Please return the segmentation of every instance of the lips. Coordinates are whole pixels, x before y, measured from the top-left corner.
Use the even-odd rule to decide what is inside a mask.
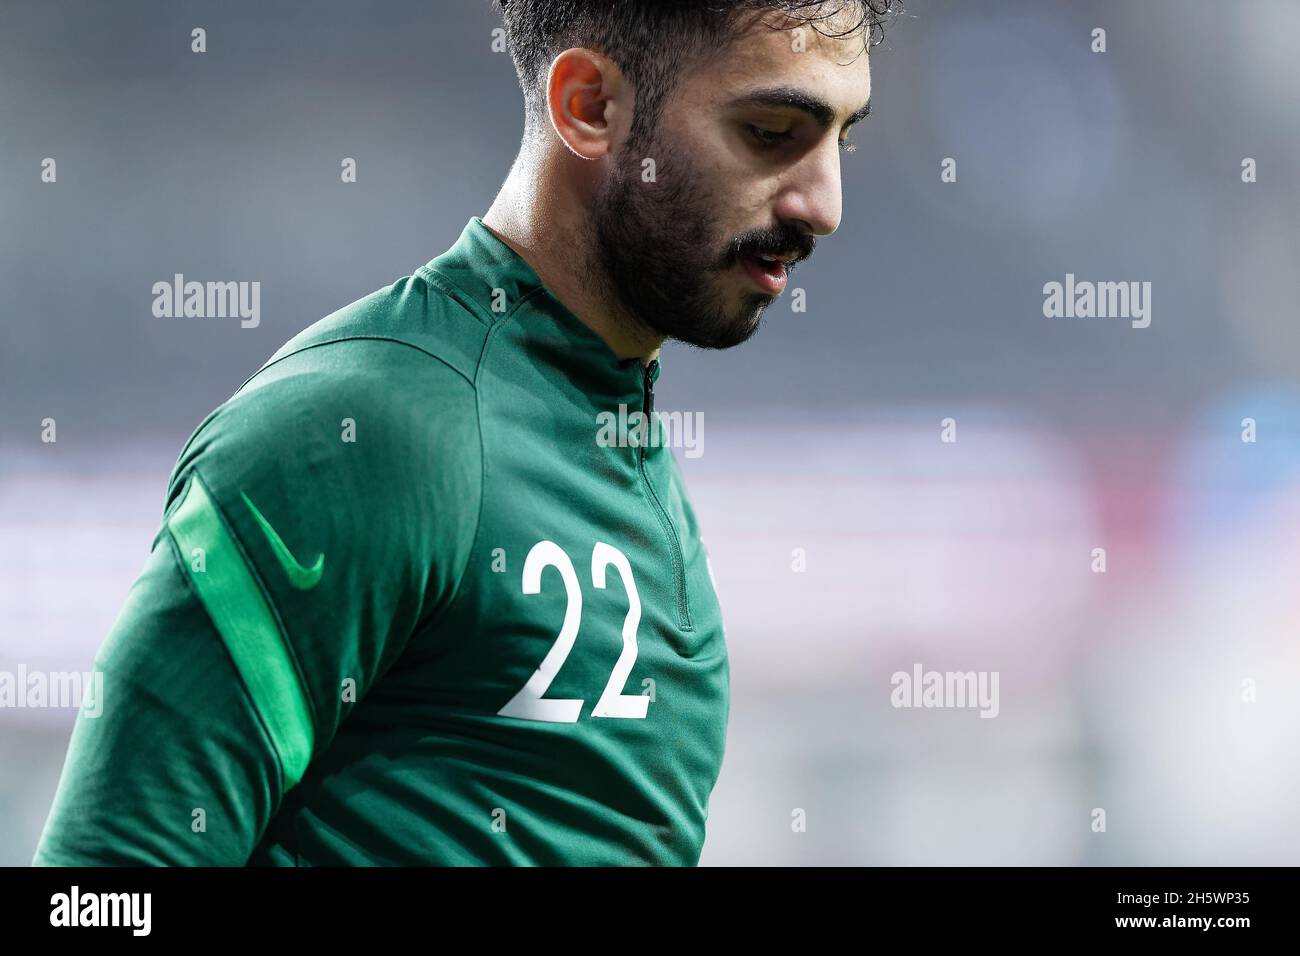
[[[778,295],[785,287],[788,275],[785,262],[780,258],[755,255],[744,255],[740,260],[742,267],[751,280],[763,291],[771,295]]]

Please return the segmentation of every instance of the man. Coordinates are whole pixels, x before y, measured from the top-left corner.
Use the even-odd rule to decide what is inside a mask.
[[[712,574],[675,460],[652,429],[614,442],[597,440],[599,416],[625,405],[650,417],[663,340],[723,349],[748,340],[794,264],[840,221],[839,153],[848,126],[866,114],[870,90],[868,55],[888,3],[663,3],[508,0],[502,14],[527,103],[523,147],[498,197],[449,250],[407,277],[319,321],[286,344],[195,432],[177,460],[154,550],[96,661],[106,677],[102,717],[79,716],[37,864],[691,864],[699,860],[709,799],[723,760],[729,700],[728,660]]]

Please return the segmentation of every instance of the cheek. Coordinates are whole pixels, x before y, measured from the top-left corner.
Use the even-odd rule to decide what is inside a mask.
[[[773,171],[771,164],[756,163],[751,156],[738,156],[724,152],[719,157],[696,164],[699,181],[706,184],[705,190],[718,217],[720,226],[731,227],[731,236],[766,221],[771,217],[763,215],[763,210],[771,205],[780,188],[781,180]]]

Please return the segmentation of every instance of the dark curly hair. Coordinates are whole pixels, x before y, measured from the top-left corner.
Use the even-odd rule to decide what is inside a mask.
[[[635,111],[629,138],[633,144],[649,141],[667,100],[684,69],[700,57],[719,54],[753,21],[749,18],[776,11],[829,37],[863,36],[864,52],[880,43],[887,18],[900,12],[900,0],[653,0],[493,0],[502,15],[508,44],[524,94],[530,125],[545,117],[544,90],[551,59],[565,48],[578,46],[598,50],[618,65],[636,89]],[[828,30],[827,22],[850,10],[855,14],[842,29]]]

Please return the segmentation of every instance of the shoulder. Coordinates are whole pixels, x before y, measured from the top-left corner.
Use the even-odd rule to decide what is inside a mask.
[[[178,494],[189,471],[197,467],[206,482],[232,495],[248,486],[307,483],[315,497],[344,497],[354,506],[383,503],[388,508],[420,508],[420,496],[433,490],[468,498],[478,495],[481,459],[475,373],[487,329],[478,318],[417,275],[397,281],[316,322],[288,342],[197,428],[179,457],[169,491],[169,507]]]
[[[308,363],[317,358],[335,365],[346,359],[356,359],[360,350],[371,356],[395,349],[369,349],[365,343],[383,343],[445,365],[472,382],[490,325],[473,306],[434,273],[423,268],[348,305],[311,325],[285,343],[249,381],[257,379],[272,367],[293,356],[303,355]],[[328,355],[306,357],[304,353],[328,349]]]

